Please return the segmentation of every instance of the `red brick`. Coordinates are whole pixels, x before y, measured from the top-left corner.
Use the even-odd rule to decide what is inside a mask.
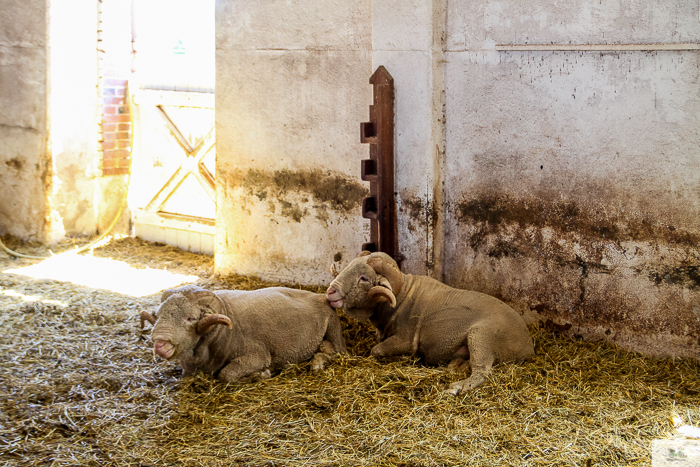
[[[118,124],[116,123],[102,123],[102,131],[106,133],[109,132],[114,132],[118,130]]]
[[[130,159],[130,151],[125,149],[114,149],[112,150],[105,150],[103,154],[105,160],[110,159]]]
[[[106,122],[130,122],[130,118],[129,114],[123,114],[119,115],[104,115],[103,117],[103,121]]]
[[[103,106],[102,111],[103,115],[116,115],[117,113],[117,107],[111,106]]]
[[[115,97],[119,97],[123,98],[126,95],[125,88],[105,88],[102,92],[102,97],[105,98]]]
[[[103,150],[107,150],[114,149],[117,147],[117,143],[114,141],[102,141],[102,146]]]
[[[105,97],[107,98],[103,98],[103,104],[106,105],[123,105],[125,101],[124,97]]]
[[[129,168],[127,167],[122,167],[118,168],[113,168],[103,169],[102,174],[106,176],[109,175],[124,175],[129,173]]]
[[[131,145],[131,141],[129,140],[120,140],[112,142],[115,144],[115,148],[120,149],[130,149]]]
[[[117,128],[118,131],[130,131],[130,123],[120,123]]]
[[[129,141],[130,137],[129,133],[123,132],[115,133],[117,132],[103,132],[103,141],[124,140]]]

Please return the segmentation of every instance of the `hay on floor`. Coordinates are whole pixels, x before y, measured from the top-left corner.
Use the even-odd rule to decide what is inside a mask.
[[[675,416],[692,425],[700,425],[700,364],[694,360],[654,359],[627,352],[608,344],[577,341],[543,328],[533,329],[537,355],[531,363],[498,365],[491,379],[478,389],[456,398],[441,393],[449,383],[465,375],[450,374],[443,368],[430,368],[409,357],[381,363],[368,356],[375,339],[369,326],[342,317],[350,355],[335,360],[324,373],[312,374],[305,363],[289,366],[273,379],[250,384],[222,384],[203,375],[181,378],[178,366],[153,359],[148,331],[139,330],[138,312],[157,305],[158,294],[137,298],[52,280],[0,274],[0,465],[228,466],[241,465],[650,465],[651,440],[678,436],[670,418]],[[95,250],[94,255],[125,261],[135,267],[160,269],[199,276],[198,284],[211,288],[255,289],[271,285],[252,277],[212,277],[213,258],[125,237]],[[38,262],[34,260],[13,260],[0,254],[0,271]],[[7,242],[26,253],[36,254],[41,247]]]

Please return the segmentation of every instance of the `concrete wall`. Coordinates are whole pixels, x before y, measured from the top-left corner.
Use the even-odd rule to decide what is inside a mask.
[[[52,240],[58,240],[68,233],[95,234],[99,202],[99,184],[98,125],[99,121],[97,79],[97,3],[90,0],[81,0],[78,7],[75,2],[51,2],[49,23],[50,31],[50,138],[49,142],[53,165],[53,177],[50,196],[52,226],[49,234]]]
[[[451,285],[488,292],[543,320],[549,320],[585,338],[602,338],[648,353],[698,356],[700,349],[700,255],[697,246],[700,235],[700,94],[698,84],[700,57],[697,51],[527,51],[513,52],[495,51],[495,44],[594,44],[699,42],[698,2],[566,2],[462,1],[449,2],[445,55],[446,125],[445,187],[448,215],[445,243],[445,280]]]
[[[53,243],[67,235],[94,234],[108,225],[118,210],[124,188],[124,180],[120,178],[102,178],[99,170],[98,123],[97,2],[90,0],[75,2],[60,2],[0,0],[0,149],[0,199],[0,233],[9,233],[19,237]]]
[[[595,2],[432,0],[369,2],[239,2],[219,1],[217,13],[217,137],[219,170],[217,272],[255,274],[291,282],[328,283],[325,265],[337,252],[342,264],[356,254],[362,241],[359,201],[367,184],[359,182],[359,160],[367,157],[367,148],[358,143],[358,123],[366,120],[370,94],[367,79],[380,64],[390,70],[396,86],[396,188],[399,213],[399,243],[406,272],[432,275],[454,286],[488,292],[508,302],[528,316],[590,339],[608,339],[628,348],[659,355],[697,356],[700,351],[700,260],[696,245],[700,237],[698,51],[499,51],[497,44],[556,44],[698,43],[700,28],[697,3],[684,1],[657,3],[627,1]]]
[[[0,94],[0,201],[0,234],[8,233],[22,237],[43,240],[47,208],[46,203],[47,188],[50,182],[50,165],[47,158],[48,70],[48,42],[47,3],[43,0],[20,1],[14,0],[1,0],[0,5]]]
[[[368,148],[359,142],[359,124],[367,119],[372,90],[367,80],[371,74],[371,1],[320,0],[301,2],[273,1],[264,2],[223,0],[217,2],[216,77],[217,178],[218,182],[216,268],[219,273],[256,274],[264,278],[307,283],[329,282],[328,264],[335,258],[355,257],[364,239],[360,205],[369,188],[359,178],[360,160],[368,157]]]
[[[395,186],[396,184],[400,251],[405,257],[402,268],[415,274],[423,274],[441,278],[443,263],[442,259],[444,210],[442,180],[442,169],[444,150],[443,42],[445,22],[445,0],[418,0],[410,1],[393,0],[373,3],[372,15],[373,69],[383,64],[393,76],[395,87]]]

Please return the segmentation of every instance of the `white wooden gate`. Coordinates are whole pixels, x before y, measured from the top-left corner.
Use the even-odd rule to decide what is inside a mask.
[[[199,93],[147,90],[139,90],[133,94],[134,130],[134,147],[132,155],[132,177],[130,189],[130,204],[133,214],[135,235],[146,240],[165,243],[195,252],[214,254],[215,220],[216,210],[215,171],[214,93]]]
[[[135,235],[147,240],[169,244],[191,251],[214,254],[216,202],[214,110],[214,1],[192,2],[181,0],[134,0],[133,20],[134,24],[135,75],[129,86],[132,99],[133,125],[132,171],[129,200],[133,215]]]

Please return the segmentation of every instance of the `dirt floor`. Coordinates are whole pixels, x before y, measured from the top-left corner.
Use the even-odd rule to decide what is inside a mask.
[[[11,258],[0,251],[0,466],[113,465],[117,466],[340,465],[406,466],[411,465],[651,465],[651,440],[679,437],[671,418],[687,425],[700,425],[700,363],[695,360],[655,359],[624,351],[608,344],[576,341],[548,329],[532,328],[538,357],[529,363],[499,365],[491,379],[478,389],[457,398],[441,394],[449,382],[465,377],[439,368],[430,368],[409,357],[381,363],[368,356],[375,337],[368,326],[343,318],[350,354],[333,362],[326,371],[314,375],[305,364],[291,365],[270,380],[247,384],[222,384],[203,375],[182,378],[178,366],[153,358],[148,330],[140,330],[138,312],[158,306],[158,292],[141,297],[50,279],[36,279],[4,271],[39,263],[35,260]],[[127,263],[132,269],[121,269],[119,274],[138,278],[138,271],[164,271],[195,276],[190,279],[207,288],[254,289],[271,285],[252,277],[213,277],[213,258],[126,237],[94,250],[94,256]],[[46,249],[2,238],[10,248],[34,255],[46,254]],[[59,250],[73,246],[67,241]]]

